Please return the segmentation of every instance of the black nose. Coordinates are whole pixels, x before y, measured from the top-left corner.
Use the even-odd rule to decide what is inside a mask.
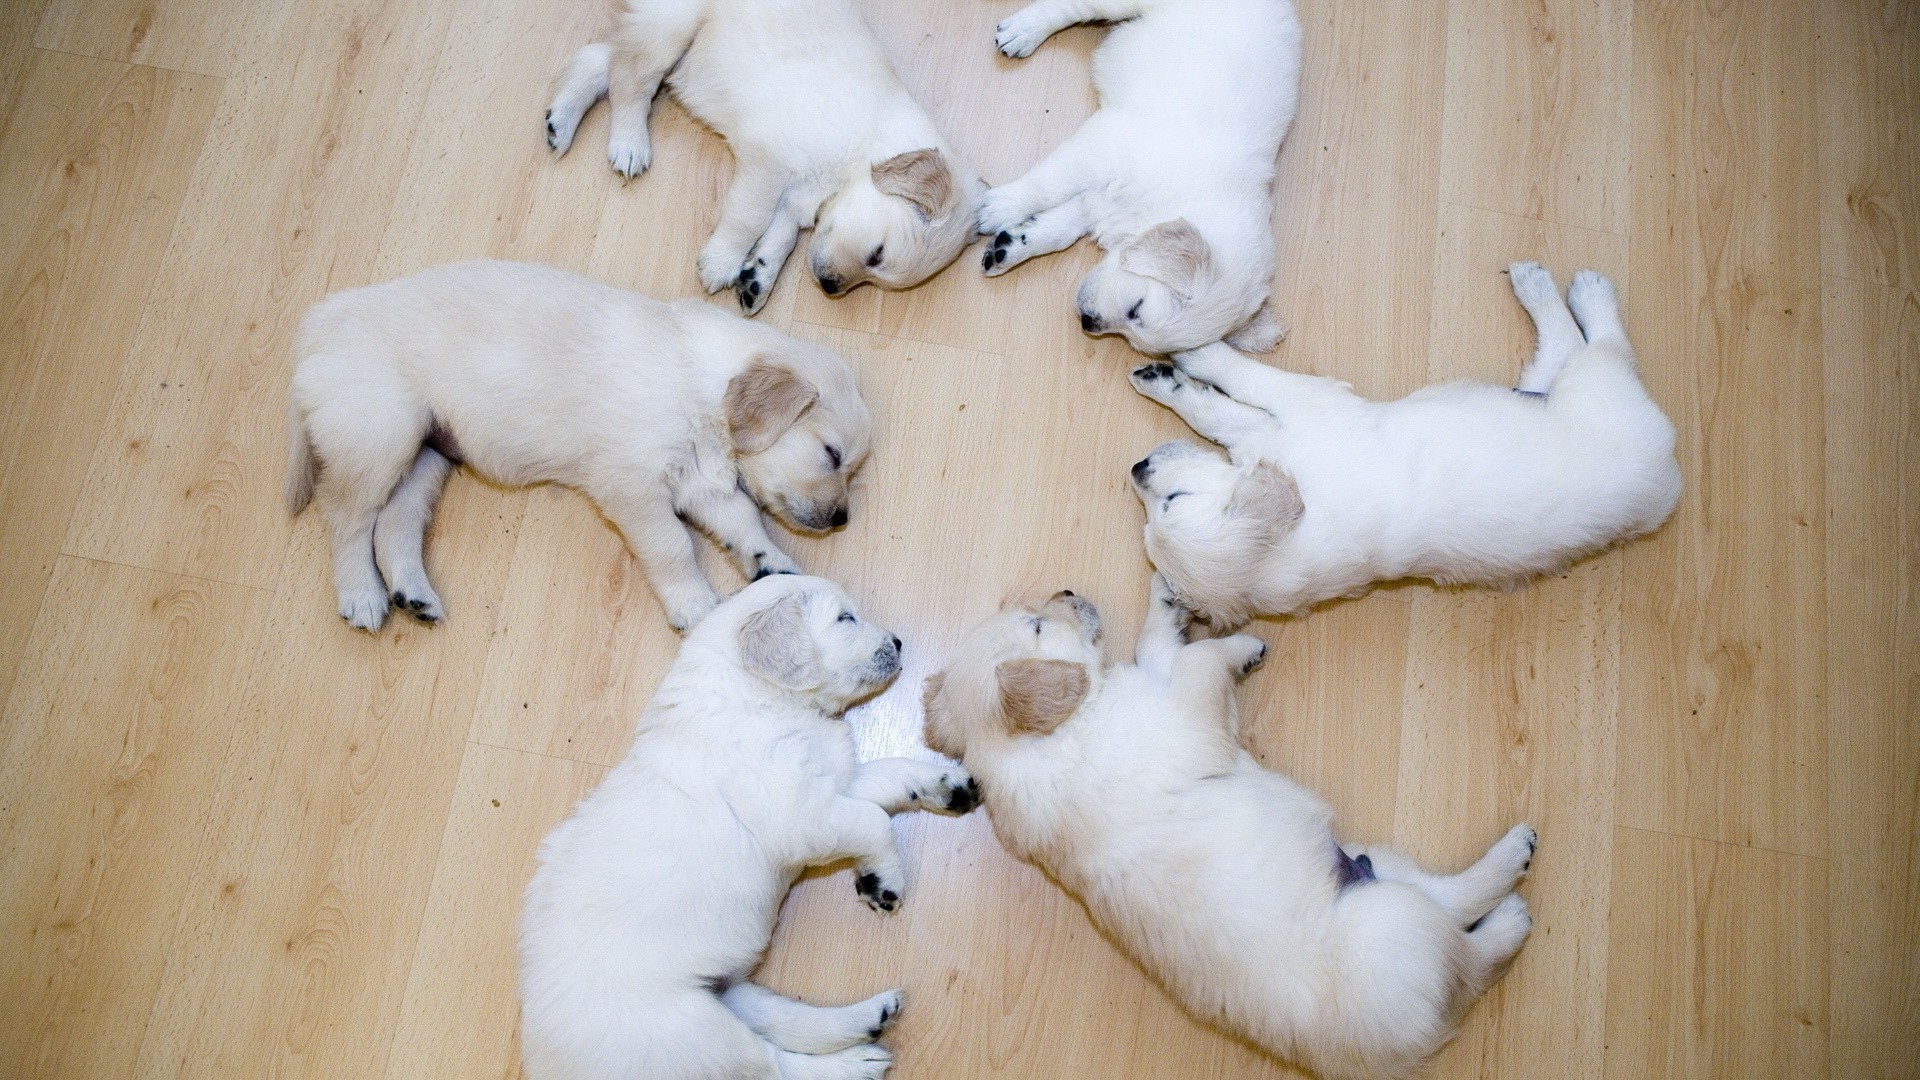
[[[896,635],[892,635],[891,638],[896,654],[902,650],[903,646],[902,640]]]
[[[818,278],[819,285],[829,296],[836,296],[842,291],[843,283],[837,277],[823,276]]]
[[[1099,328],[1099,320],[1092,314],[1085,312],[1080,312],[1080,324],[1084,332],[1092,333]]]
[[[1144,483],[1151,471],[1151,457],[1136,462],[1131,468],[1131,473],[1136,483]]]
[[[844,507],[835,510],[830,520],[830,527],[837,528],[847,525],[849,518],[848,512]]]
[[[1062,590],[1059,595],[1063,597],[1074,597],[1076,594],[1071,590]]]

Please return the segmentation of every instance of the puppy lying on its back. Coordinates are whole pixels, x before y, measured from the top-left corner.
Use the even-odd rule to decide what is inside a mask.
[[[716,228],[697,259],[700,280],[710,293],[730,286],[749,315],[762,308],[802,229],[812,228],[811,271],[829,296],[868,281],[896,290],[916,285],[949,264],[971,240],[982,182],[946,143],[900,81],[852,0],[622,0],[610,40],[583,47],[561,75],[546,120],[549,146],[564,154],[584,113],[604,94],[612,104],[609,160],[624,177],[640,173],[650,165],[648,110],[663,79],[686,109],[727,139],[735,157],[734,175]]]
[[[1467,1008],[1497,979],[1527,938],[1532,923],[1514,885],[1528,868],[1536,837],[1530,827],[1516,826],[1468,871],[1450,876],[1431,874],[1389,848],[1343,850],[1332,835],[1329,808],[1311,792],[1262,767],[1238,745],[1234,683],[1264,660],[1265,644],[1248,634],[1184,644],[1185,616],[1159,578],[1133,666],[1104,666],[1094,605],[1063,591],[1037,609],[1007,610],[968,633],[950,666],[926,685],[926,739],[933,748],[960,758],[983,783],[995,831],[1010,850],[1036,864],[1085,903],[1094,920],[1193,1013],[1328,1077],[1405,1077],[1448,1040]]]
[[[688,521],[707,531],[729,551],[747,578],[797,570],[766,534],[761,507],[802,529],[821,531],[846,524],[849,480],[868,454],[871,422],[850,368],[837,355],[697,301],[663,303],[551,268],[519,263],[477,261],[448,265],[388,283],[336,293],[315,305],[301,325],[290,401],[287,503],[296,514],[315,492],[330,523],[340,614],[358,629],[379,629],[391,604],[431,623],[444,613],[421,560],[424,532],[451,467],[462,460],[501,484],[555,482],[581,489],[620,528],[677,630],[686,631],[714,607],[716,596],[697,563]]]
[[[1074,23],[1101,20],[1117,22],[1095,54],[1093,75],[1101,107],[1061,146],[1018,180],[989,191],[980,211],[980,231],[994,238],[982,261],[988,275],[1002,274],[1030,258],[1063,249],[1090,232],[1107,255],[1082,283],[1077,301],[1082,327],[1089,333],[1119,333],[1142,352],[1161,354],[1226,340],[1257,353],[1272,348],[1285,330],[1268,305],[1275,265],[1271,191],[1277,152],[1296,111],[1301,65],[1301,28],[1291,0],[1039,0],[999,24],[995,38],[1005,56],[1026,57],[1050,35]]]
[[[688,637],[642,718],[630,753],[541,845],[538,868],[527,889],[520,941],[523,1054],[529,1080],[871,1080],[885,1073],[891,1057],[872,1043],[900,1012],[901,994],[893,990],[839,1009],[810,1006],[746,981],[768,946],[779,907],[796,875],[809,866],[853,858],[856,890],[875,910],[893,911],[905,890],[888,815],[911,807],[963,814],[977,802],[978,791],[964,770],[901,758],[857,764],[843,711],[888,685],[900,667],[899,639],[859,618],[838,586],[817,578],[778,576],[751,585],[722,605]]]
[[[1173,409],[1202,436],[1228,447],[1232,465],[1186,442],[1164,444],[1133,467],[1134,484],[1147,512],[1146,547],[1184,602],[1214,620],[1235,626],[1254,614],[1297,614],[1325,600],[1364,593],[1374,582],[1421,576],[1445,584],[1513,584],[1656,528],[1672,513],[1681,491],[1674,428],[1641,386],[1610,282],[1589,270],[1576,275],[1567,300],[1538,263],[1511,267],[1512,287],[1537,326],[1539,347],[1515,389],[1463,382],[1429,386],[1397,402],[1370,403],[1334,379],[1294,374],[1260,364],[1220,344],[1135,370],[1132,382],[1141,393]]]

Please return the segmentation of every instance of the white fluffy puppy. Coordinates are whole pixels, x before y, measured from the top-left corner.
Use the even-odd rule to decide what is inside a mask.
[[[444,614],[421,559],[423,535],[448,473],[461,460],[500,484],[557,482],[582,490],[620,528],[677,630],[686,631],[718,601],[696,560],[689,521],[714,537],[749,578],[798,570],[766,534],[762,507],[798,528],[822,532],[847,523],[849,480],[868,454],[872,424],[849,365],[830,352],[696,301],[664,303],[540,265],[478,261],[444,266],[393,282],[336,293],[314,306],[300,327],[290,400],[287,505],[296,514],[316,491],[330,525],[340,614],[355,627],[376,631],[392,604],[430,623]]]
[[[1550,274],[1533,262],[1511,267],[1512,287],[1538,328],[1538,349],[1515,389],[1470,382],[1438,383],[1392,403],[1369,402],[1335,379],[1286,373],[1216,345],[1133,371],[1138,391],[1174,410],[1201,435],[1228,448],[1232,465],[1188,442],[1164,444],[1132,467],[1135,488],[1147,511],[1146,544],[1150,557],[1190,607],[1229,627],[1257,614],[1295,614],[1332,598],[1361,595],[1376,582],[1418,576],[1446,584],[1512,585],[1658,527],[1673,511],[1682,489],[1673,426],[1641,386],[1610,281],[1592,271],[1579,272],[1564,302]]]
[[[802,229],[813,228],[810,269],[824,291],[833,296],[868,281],[896,290],[916,285],[949,264],[970,241],[983,182],[950,147],[903,85],[852,0],[621,0],[610,40],[583,47],[560,75],[546,121],[548,144],[564,154],[584,113],[604,94],[612,105],[609,159],[619,174],[630,178],[650,165],[649,108],[663,79],[683,106],[728,140],[736,166],[717,226],[698,257],[699,279],[711,293],[730,286],[749,315],[762,308]]]
[[[980,212],[980,232],[993,236],[982,262],[989,276],[1003,273],[1031,257],[1064,249],[1089,232],[1107,254],[1082,283],[1077,301],[1082,327],[1091,334],[1119,333],[1140,350],[1158,355],[1226,339],[1254,352],[1271,349],[1285,329],[1268,304],[1275,265],[1271,189],[1278,149],[1296,113],[1301,66],[1301,28],[1291,0],[1039,0],[998,24],[995,38],[1005,56],[1027,57],[1050,35],[1074,23],[1101,20],[1117,22],[1094,55],[1093,75],[1101,106],[1067,141],[1020,179],[988,192]]]
[[[970,632],[949,667],[926,686],[926,738],[933,748],[960,758],[981,781],[996,833],[1011,851],[1035,863],[1084,902],[1094,920],[1193,1013],[1328,1077],[1408,1075],[1448,1040],[1466,1009],[1499,977],[1532,926],[1515,886],[1529,866],[1536,837],[1528,826],[1516,826],[1470,869],[1453,876],[1432,875],[1391,849],[1341,849],[1331,830],[1331,811],[1314,793],[1261,766],[1238,745],[1234,683],[1264,660],[1265,644],[1246,634],[1184,644],[1187,616],[1158,578],[1134,666],[1103,666],[1095,606],[1064,591],[1039,608],[1006,610]]]
[[[842,712],[888,685],[900,668],[899,639],[859,618],[838,586],[822,579],[781,575],[751,585],[723,604],[687,638],[644,715],[627,756],[544,842],[525,898],[520,941],[523,1055],[530,1080],[802,1080],[880,1077],[891,1058],[873,1042],[901,1010],[901,993],[893,990],[839,1009],[810,1006],[745,980],[767,948],[781,902],[798,873],[808,866],[853,859],[856,891],[875,910],[893,911],[905,891],[888,815],[912,807],[962,814],[976,804],[979,792],[963,769],[900,758],[857,763]]]

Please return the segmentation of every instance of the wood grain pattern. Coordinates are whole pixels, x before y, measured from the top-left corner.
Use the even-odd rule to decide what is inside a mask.
[[[538,131],[553,69],[601,25],[598,3],[164,0],[22,0],[0,6],[0,669],[0,1076],[518,1076],[513,927],[537,839],[619,756],[677,644],[618,535],[576,492],[452,480],[427,554],[450,620],[356,636],[338,624],[318,515],[285,523],[278,502],[290,333],[322,293],[477,254],[545,261],[668,298],[699,294],[692,266],[733,169],[724,143],[667,100],[654,110],[654,168],[622,185],[605,164],[606,109],[590,113],[569,156],[552,160]],[[1512,379],[1532,339],[1501,270],[1522,257],[1614,275],[1650,390],[1677,422],[1687,495],[1659,534],[1512,593],[1405,585],[1255,628],[1273,652],[1240,693],[1248,748],[1329,798],[1341,837],[1392,842],[1441,867],[1465,862],[1514,819],[1540,826],[1531,944],[1435,1064],[1434,1076],[1913,1077],[1920,1057],[1920,651],[1920,331],[1915,8],[1877,0],[1300,2],[1307,49],[1301,115],[1278,161],[1276,306],[1293,331],[1268,360],[1392,396],[1439,378]],[[1149,573],[1126,466],[1184,425],[1127,388],[1125,344],[1079,333],[1069,299],[1096,252],[1088,244],[987,281],[969,255],[920,290],[824,298],[795,264],[760,318],[849,357],[877,420],[846,530],[782,543],[907,640],[903,678],[848,721],[862,754],[925,754],[919,686],[971,623],[1009,599],[1071,586],[1102,604],[1115,657],[1131,647]],[[908,903],[888,919],[857,903],[843,867],[808,874],[790,899],[760,977],[823,1003],[905,987],[894,1077],[1274,1077],[1300,1075],[1181,1013],[1052,883],[1002,850],[986,817],[900,817]],[[1090,114],[1096,26],[1066,30],[1024,62],[998,56],[990,32],[1022,0],[861,0],[905,80],[989,181],[1014,179]]]

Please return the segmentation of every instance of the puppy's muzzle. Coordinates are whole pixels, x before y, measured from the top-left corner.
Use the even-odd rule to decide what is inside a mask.
[[[883,683],[893,678],[901,670],[903,645],[898,635],[890,635],[889,641],[876,650],[872,659],[872,675],[869,681],[874,684]]]
[[[1042,611],[1049,615],[1064,617],[1078,625],[1091,641],[1097,641],[1101,635],[1102,625],[1098,609],[1092,602],[1078,596],[1070,590],[1062,590],[1051,597]]]
[[[1103,322],[1098,316],[1083,309],[1079,314],[1081,328],[1085,332],[1090,334],[1100,332],[1103,328]]]
[[[1138,486],[1144,487],[1149,480],[1153,471],[1151,455],[1134,463],[1130,470],[1134,483]]]
[[[792,521],[803,529],[816,532],[826,532],[844,527],[850,521],[848,509],[843,505],[828,510],[811,508],[803,513],[797,508],[789,507]]]

